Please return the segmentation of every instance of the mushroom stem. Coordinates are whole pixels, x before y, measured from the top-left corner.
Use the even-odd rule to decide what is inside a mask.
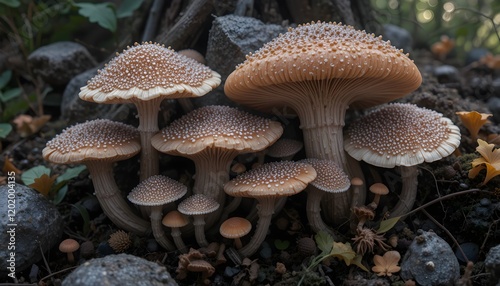
[[[96,196],[106,216],[116,225],[120,228],[127,231],[143,235],[146,234],[150,231],[150,226],[149,222],[134,214],[132,210],[122,196],[113,176],[112,162],[92,161],[85,162],[91,176],[95,191]]]
[[[359,164],[347,159],[347,156],[343,148],[343,136],[342,129],[344,125],[345,112],[348,106],[344,103],[327,101],[323,102],[319,99],[310,105],[294,106],[300,119],[304,140],[304,146],[307,158],[329,159],[333,161],[345,171],[351,178],[354,177],[364,178],[362,171]],[[338,224],[342,223],[348,220],[350,213],[351,192],[347,192],[326,194],[322,202],[324,211],[325,218],[333,223]],[[360,194],[359,200],[364,199],[365,189]],[[329,98],[326,94],[324,97]],[[323,98],[319,95],[318,98]]]
[[[259,218],[254,234],[251,238],[247,245],[237,251],[244,257],[248,257],[254,254],[258,249],[262,243],[265,239],[268,230],[270,225],[272,216],[274,212],[275,206],[275,197],[270,197],[266,198],[264,197],[258,199],[259,203],[257,207],[258,211]]]
[[[75,258],[73,252],[68,252],[67,254],[67,258],[68,262],[72,264],[73,262],[74,264]]]
[[[208,241],[206,240],[205,233],[205,224],[206,226],[205,219],[205,215],[193,215],[194,220],[193,223],[195,230],[195,237],[197,242],[200,247],[205,247],[209,245]]]
[[[187,248],[182,238],[180,228],[176,227],[173,227],[171,231],[171,235],[178,250],[179,250],[183,253],[185,253],[187,252]]]
[[[409,212],[412,208],[416,198],[417,193],[418,177],[418,170],[416,166],[409,166],[411,167],[404,166],[400,166],[399,168],[402,180],[402,187],[400,196],[398,201],[396,205],[390,212],[390,217],[402,216]]]
[[[158,113],[162,99],[157,98],[147,101],[133,101],[137,109],[139,118],[139,124],[138,129],[140,133],[141,141],[140,175],[140,182],[154,175],[159,174],[159,153],[151,144],[151,138],[159,131],[158,122]]]
[[[163,215],[162,214],[162,205],[158,206],[152,206],[151,209],[151,213],[150,215],[152,231],[155,239],[162,247],[169,251],[175,251],[176,248],[172,242],[167,238],[163,229],[162,222]]]
[[[333,236],[333,233],[330,228],[326,225],[321,216],[321,208],[320,204],[323,196],[324,196],[325,192],[311,185],[306,188],[307,194],[307,205],[306,203],[307,218],[310,226],[313,231],[317,233],[320,231],[325,231]]]
[[[226,197],[223,187],[229,180],[230,165],[237,153],[230,151],[224,151],[218,148],[208,149],[197,157],[193,159],[195,163],[196,174],[193,189],[193,194],[203,194],[215,200],[221,207],[205,218],[205,227],[209,228],[215,224],[219,219],[224,209],[224,205]]]

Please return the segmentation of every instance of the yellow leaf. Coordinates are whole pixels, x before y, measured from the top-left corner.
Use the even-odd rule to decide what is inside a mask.
[[[333,242],[333,246],[331,252],[330,251],[330,256],[335,257],[345,262],[347,266],[349,266],[354,258],[355,258],[356,254],[349,243]]]
[[[492,116],[492,114],[478,113],[480,112],[474,111],[460,111],[455,113],[459,116],[462,123],[467,129],[471,135],[472,138],[477,138],[477,135],[481,127],[488,121],[488,117]]]
[[[36,190],[42,194],[46,196],[48,196],[49,193],[52,188],[57,177],[57,175],[50,176],[50,177],[46,174],[44,174],[38,178],[34,178],[34,183],[33,183],[28,186]]]
[[[472,165],[473,168],[469,171],[469,178],[475,178],[481,169],[486,169],[486,175],[485,179],[482,184],[486,184],[493,178],[500,175],[500,149],[495,149],[495,144],[489,144],[481,139],[477,139],[478,145],[476,149],[481,155],[483,157],[473,160]]]

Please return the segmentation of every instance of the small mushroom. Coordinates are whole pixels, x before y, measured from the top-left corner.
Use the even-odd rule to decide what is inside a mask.
[[[373,201],[368,205],[372,208],[371,209],[375,210],[378,206],[379,205],[381,196],[386,195],[389,193],[389,190],[387,186],[381,183],[373,183],[369,188],[370,192],[374,194],[374,196]]]
[[[46,161],[58,164],[85,164],[91,176],[95,194],[106,216],[121,229],[140,234],[147,234],[150,230],[150,223],[135,214],[122,196],[113,176],[113,163],[119,161],[131,158],[140,152],[140,145],[139,134],[135,128],[121,123],[103,119],[99,119],[74,125],[63,130],[64,131],[48,142],[42,152],[43,157]]]
[[[306,189],[307,193],[307,201],[306,208],[308,221],[311,228],[314,232],[325,231],[333,235],[333,231],[326,225],[321,216],[321,201],[325,193],[333,193],[346,192],[350,186],[350,181],[348,177],[336,163],[330,160],[312,159],[305,159],[298,162],[310,164],[316,171],[317,175],[315,179],[309,183]],[[345,215],[341,211],[336,215],[341,216]],[[337,218],[334,218],[334,221],[341,221]],[[351,203],[347,202],[345,203],[349,204]]]
[[[187,192],[187,187],[181,183],[167,177],[160,175],[154,175],[138,184],[129,194],[127,198],[133,203],[140,206],[150,207],[150,217],[153,234],[156,240],[161,246],[170,251],[177,249],[166,236],[162,228],[162,210],[165,205],[173,202],[183,197]]]
[[[172,210],[164,216],[162,220],[162,224],[167,227],[171,228],[171,235],[178,250],[184,253],[187,251],[186,245],[184,243],[182,238],[180,229],[188,224],[189,222],[188,218],[184,215],[176,210]]]
[[[298,140],[283,138],[281,138],[268,148],[266,150],[266,155],[275,158],[279,158],[285,161],[291,160],[303,147],[303,142]]]
[[[183,214],[189,216],[193,216],[194,220],[193,223],[195,230],[195,235],[197,243],[202,247],[206,247],[209,244],[205,236],[205,217],[214,213],[218,209],[220,205],[212,198],[202,194],[195,194],[183,200],[178,206],[178,211]]]
[[[282,161],[265,164],[256,169],[253,169],[242,174],[225,184],[224,189],[227,194],[236,197],[243,197],[254,198],[259,202],[257,207],[259,219],[254,234],[247,245],[237,251],[244,257],[247,257],[255,253],[265,238],[270,225],[271,219],[275,209],[275,204],[278,199],[296,194],[300,192],[306,188],[307,184],[316,178],[316,172],[311,165],[303,163],[288,161]]]
[[[202,275],[201,280],[202,278],[204,285],[209,285],[210,283],[211,282],[207,279],[210,277],[214,274],[215,270],[215,268],[208,262],[204,260],[200,259],[198,260],[194,260],[190,261],[186,268],[188,271],[193,272],[200,272]]]
[[[151,146],[151,137],[158,132],[158,112],[162,101],[167,98],[179,98],[198,97],[204,95],[219,85],[221,81],[219,74],[194,60],[175,52],[171,49],[156,43],[146,42],[142,44],[136,43],[119,54],[106,65],[104,69],[98,71],[98,74],[88,81],[87,85],[81,88],[79,95],[81,99],[92,102],[109,104],[122,103],[133,103],[138,111],[142,150],[140,163],[141,181],[158,174],[159,168],[158,152]]]
[[[60,243],[59,248],[60,251],[67,254],[67,259],[69,263],[74,263],[75,259],[74,255],[73,253],[77,251],[80,247],[80,245],[76,240],[72,239],[65,239]]]
[[[252,227],[251,223],[247,219],[240,217],[232,217],[223,222],[220,227],[219,231],[222,236],[226,238],[233,239],[234,241],[235,248],[238,249],[242,248],[241,238],[250,232]]]

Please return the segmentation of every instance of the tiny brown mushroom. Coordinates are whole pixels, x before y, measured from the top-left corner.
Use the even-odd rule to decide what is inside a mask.
[[[187,251],[186,245],[184,243],[182,238],[180,229],[188,224],[189,222],[188,218],[184,215],[176,210],[172,210],[164,216],[162,220],[162,224],[167,227],[171,228],[171,235],[178,250],[184,253]]]
[[[252,227],[251,223],[247,219],[240,217],[232,217],[223,222],[220,227],[219,231],[222,236],[226,238],[232,239],[234,240],[235,248],[238,249],[242,248],[241,238],[250,232]]]
[[[387,186],[381,183],[373,183],[369,188],[370,192],[374,194],[374,196],[373,200],[370,204],[370,207],[374,210],[377,208],[380,202],[380,200],[381,196],[386,195],[389,193],[389,190]]]
[[[202,273],[202,275],[203,283],[207,285],[211,282],[206,280],[213,275],[215,271],[215,269],[209,262],[199,259],[201,260],[197,260],[189,261],[191,262],[187,265],[186,269],[191,272],[198,272]]]
[[[60,243],[59,248],[60,251],[67,254],[67,259],[69,263],[74,263],[75,260],[74,255],[73,253],[77,251],[80,247],[80,245],[76,240],[72,239],[65,239]]]
[[[219,85],[221,81],[219,74],[194,60],[175,52],[171,49],[156,43],[146,42],[142,44],[136,43],[119,54],[106,65],[104,69],[98,71],[98,74],[88,81],[87,85],[81,88],[79,95],[81,99],[92,102],[109,104],[120,103],[133,103],[137,107],[139,118],[139,129],[141,136],[142,151],[141,156],[141,181],[159,172],[158,153],[151,145],[151,137],[158,132],[158,112],[162,101],[167,98],[179,98],[198,97],[204,95]]]

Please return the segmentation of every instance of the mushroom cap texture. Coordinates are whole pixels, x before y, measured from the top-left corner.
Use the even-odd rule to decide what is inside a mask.
[[[79,249],[80,245],[76,240],[72,239],[66,239],[62,241],[59,246],[59,250],[64,253],[70,253],[74,252]]]
[[[53,139],[48,142],[42,152],[43,158],[49,162],[61,164],[82,163],[89,161],[117,161],[127,159],[137,154],[141,149],[139,133],[136,128],[125,124],[104,119],[98,119],[74,125],[65,129]]]
[[[268,111],[277,106],[289,105],[293,108],[304,103],[304,98],[312,98],[319,101],[341,102],[349,107],[364,108],[395,100],[418,88],[422,80],[419,70],[409,57],[381,38],[342,24],[321,22],[317,21],[300,25],[279,36],[266,44],[254,53],[248,54],[246,60],[229,75],[225,83],[225,93],[232,100],[255,108]]]
[[[461,137],[459,128],[449,119],[434,111],[411,104],[394,103],[386,105],[376,109],[350,124],[347,130],[344,142],[344,149],[356,160],[363,160],[368,163],[379,167],[392,168],[396,166],[413,166],[424,162],[433,162],[449,155],[459,146]]]
[[[189,222],[188,218],[183,214],[176,210],[172,210],[165,215],[162,220],[162,224],[167,227],[178,228],[182,227],[188,224]]]
[[[173,155],[186,155],[197,154],[204,150],[217,148],[231,150],[236,150],[240,153],[245,153],[259,151],[264,149],[279,139],[283,132],[283,128],[279,122],[274,121],[253,115],[228,106],[207,106],[196,109],[171,123],[152,138],[152,146],[161,152]]]
[[[220,204],[213,199],[203,194],[194,194],[181,202],[178,206],[178,211],[183,214],[188,215],[201,215],[211,213],[215,211],[219,208]]]
[[[247,219],[240,217],[231,217],[223,222],[220,227],[219,231],[222,236],[229,239],[240,238],[244,236],[250,232],[252,227],[252,224]]]
[[[334,193],[339,193],[347,191],[350,187],[351,183],[347,174],[333,161],[324,159],[309,158],[298,162],[301,162],[309,164],[315,169],[317,173],[317,177],[311,182],[309,184],[325,192]]]
[[[250,170],[238,176],[224,185],[224,191],[229,195],[236,197],[264,198],[265,197],[279,197],[290,196],[300,192],[306,188],[308,184],[316,178],[317,174],[313,167],[309,164],[289,161],[284,161],[280,162],[273,162],[262,165],[255,169]]]
[[[160,175],[154,175],[145,180],[140,183],[131,191],[127,197],[133,204],[144,206],[160,206],[177,200],[186,194],[187,190],[186,186],[179,182],[170,178]]]
[[[204,95],[219,85],[221,81],[219,74],[194,60],[156,43],[146,42],[142,44],[136,43],[111,60],[98,74],[88,81],[87,85],[81,88],[79,95],[81,99],[92,102],[103,103],[126,103],[136,101],[145,101],[160,97],[165,98],[197,97]]]
[[[281,138],[272,145],[266,150],[266,155],[276,158],[282,158],[295,155],[297,153],[303,148],[303,142],[298,140],[291,139],[285,138]]]

